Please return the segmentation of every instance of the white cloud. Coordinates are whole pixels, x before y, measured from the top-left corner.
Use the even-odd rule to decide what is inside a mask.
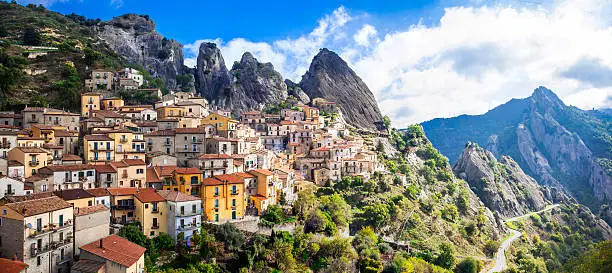
[[[397,128],[437,117],[449,117],[461,114],[480,114],[512,98],[529,96],[536,87],[543,85],[553,90],[567,103],[587,109],[594,107],[612,107],[612,81],[608,72],[612,69],[612,23],[611,4],[608,0],[587,0],[579,1],[565,0],[519,6],[514,5],[473,2],[462,6],[445,8],[442,17],[435,24],[396,25],[396,29],[382,32],[369,22],[351,15],[342,7],[321,19],[314,31],[297,38],[269,42],[253,42],[238,38],[228,42],[218,41],[228,64],[238,59],[244,50],[250,50],[259,59],[272,62],[285,77],[296,80],[305,72],[312,58],[321,47],[328,47],[340,54],[368,85],[375,95],[384,114],[390,115]],[[187,51],[194,47],[191,58],[197,55],[197,42],[186,46]]]
[[[372,25],[366,24],[358,31],[358,32],[353,35],[353,38],[356,43],[361,46],[369,46],[372,41],[371,40],[375,38],[377,33],[376,29]]]

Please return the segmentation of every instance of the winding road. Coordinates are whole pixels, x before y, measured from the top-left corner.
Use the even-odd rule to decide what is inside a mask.
[[[506,260],[505,251],[509,248],[513,241],[517,240],[521,236],[521,232],[510,228],[508,228],[512,235],[508,238],[502,242],[495,256],[495,263],[493,267],[487,272],[489,273],[500,272],[508,268]],[[520,216],[507,219],[503,222],[506,223],[511,222],[523,219],[535,214],[539,214],[553,209],[559,206],[559,204],[555,204],[549,206],[542,210],[525,214]]]

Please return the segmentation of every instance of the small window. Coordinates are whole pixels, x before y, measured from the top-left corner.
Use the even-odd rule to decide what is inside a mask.
[[[149,205],[147,204],[145,204],[145,208],[148,209]]]

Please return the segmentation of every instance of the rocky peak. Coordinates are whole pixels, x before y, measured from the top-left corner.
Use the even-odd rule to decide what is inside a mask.
[[[199,49],[199,53],[197,59],[197,68],[196,77],[199,83],[199,93],[214,104],[224,92],[229,92],[230,76],[219,48],[213,43],[202,43]]]
[[[502,156],[498,162],[492,153],[483,149],[476,144],[468,142],[463,152],[453,167],[453,171],[461,178],[466,180],[470,186],[488,208],[494,211],[498,211],[503,217],[511,217],[521,215],[531,211],[543,209],[549,202],[545,196],[549,195],[547,191],[543,190],[534,179],[525,174],[516,162],[510,156]]]
[[[541,86],[536,88],[530,97],[537,108],[544,109],[546,113],[551,111],[556,112],[563,109],[567,107],[559,97],[552,91],[545,87]]]
[[[156,26],[155,22],[148,17],[148,15],[124,14],[124,15],[116,17],[109,21],[108,23],[113,25],[127,30],[132,29],[137,33],[141,34],[154,31]]]
[[[95,30],[100,38],[114,51],[125,58],[131,63],[140,65],[145,68],[152,77],[158,78],[162,78],[169,89],[176,89],[176,76],[184,73],[182,45],[175,41],[167,39],[155,31],[155,23],[146,15],[127,14],[116,17],[109,21],[99,25]]]
[[[308,71],[302,77],[300,86],[307,95],[312,99],[318,97],[338,103],[340,110],[349,124],[362,128],[375,129],[375,122],[383,119],[374,96],[367,86],[355,72],[349,67],[347,63],[335,53],[329,50],[324,48],[314,57]]]

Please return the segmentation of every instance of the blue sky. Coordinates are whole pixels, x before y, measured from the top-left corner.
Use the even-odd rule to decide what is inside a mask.
[[[543,85],[554,91],[567,103],[584,109],[612,107],[612,0],[447,0],[433,1],[415,0],[339,1],[335,0],[293,1],[268,1],[265,6],[256,1],[198,1],[192,0],[162,1],[98,0],[31,0],[18,2],[42,3],[50,9],[64,13],[74,12],[90,18],[108,19],[126,13],[148,14],[156,21],[158,32],[183,44],[186,66],[195,66],[199,45],[203,42],[215,42],[220,48],[228,67],[247,50],[262,62],[271,62],[284,77],[298,81],[307,69],[313,56],[324,46],[340,54],[372,90],[383,113],[389,115],[397,128],[438,117],[448,117],[464,114],[480,114],[510,99],[529,96],[536,87]]]

